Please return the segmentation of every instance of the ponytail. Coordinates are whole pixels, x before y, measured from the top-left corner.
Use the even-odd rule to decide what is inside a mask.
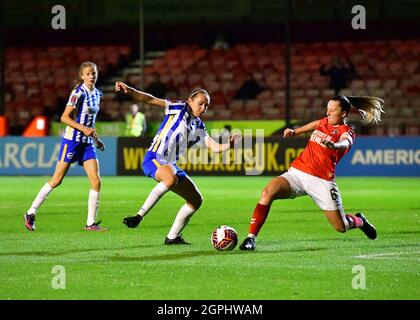
[[[381,120],[381,116],[384,112],[383,107],[384,109],[384,100],[376,97],[368,96],[347,96],[348,99],[352,106],[358,110],[362,117],[365,122],[369,124],[378,124]]]
[[[384,101],[380,98],[369,96],[347,96],[339,95],[332,98],[331,100],[340,102],[341,109],[346,112],[346,116],[350,111],[351,107],[357,108],[359,112],[366,123],[371,124],[373,123],[378,124],[381,120],[381,114],[384,113],[383,109],[384,105]]]

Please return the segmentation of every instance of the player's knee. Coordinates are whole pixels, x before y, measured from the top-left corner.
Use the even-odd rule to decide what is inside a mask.
[[[270,202],[273,196],[273,194],[270,190],[270,189],[266,187],[266,188],[263,189],[261,196],[261,200],[264,202]]]
[[[176,186],[178,183],[178,177],[176,175],[168,174],[162,177],[160,181],[161,181],[169,188]]]
[[[198,195],[192,204],[195,210],[198,210],[201,206],[203,202],[203,198],[201,194],[199,195]]]
[[[96,178],[91,179],[90,185],[91,183],[91,188],[95,190],[100,190],[101,184],[101,179],[98,177],[94,177]]]
[[[176,175],[169,175],[171,176],[167,176],[163,181],[165,185],[169,188],[170,188],[177,185],[178,183],[178,179]]]
[[[201,193],[190,198],[187,202],[189,206],[195,210],[198,210],[201,206],[203,202],[203,196],[202,198]]]
[[[95,183],[97,189],[98,191],[101,187],[101,180],[99,177],[98,179]]]

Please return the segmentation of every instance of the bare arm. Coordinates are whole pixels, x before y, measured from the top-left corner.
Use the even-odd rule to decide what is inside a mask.
[[[230,149],[231,148],[237,143],[241,140],[241,136],[238,134],[234,134],[236,135],[232,135],[229,139],[229,143],[220,144],[218,143],[208,135],[205,139],[205,143],[208,148],[214,152],[217,153],[223,152]]]
[[[116,82],[115,85],[115,91],[117,92],[121,91],[130,95],[138,101],[152,105],[163,107],[163,108],[166,107],[166,101],[163,99],[157,98],[152,95],[142,91],[137,90],[129,86],[122,82]]]
[[[294,130],[289,128],[287,128],[284,132],[284,138],[286,138],[297,135],[307,132],[313,131],[319,124],[320,120],[316,120],[309,123]]]
[[[95,128],[90,128],[82,125],[72,119],[71,116],[72,112],[76,109],[73,106],[69,105],[67,105],[63,113],[60,118],[61,122],[69,126],[74,129],[76,129],[82,132],[86,136],[90,136],[95,132]]]

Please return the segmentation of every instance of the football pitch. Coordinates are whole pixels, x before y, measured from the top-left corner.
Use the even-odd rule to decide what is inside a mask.
[[[171,193],[167,193],[136,229],[128,229],[122,222],[123,217],[135,214],[155,184],[151,179],[140,177],[103,177],[99,214],[103,226],[110,228],[106,233],[82,231],[85,224],[89,185],[86,177],[66,177],[62,185],[53,192],[38,212],[35,232],[29,232],[25,229],[22,216],[48,177],[3,177],[0,181],[0,299],[106,299],[185,300],[266,299],[270,300],[329,299],[420,299],[420,178],[337,178],[345,208],[349,212],[363,211],[378,230],[378,239],[371,241],[358,229],[342,234],[335,231],[309,197],[274,202],[268,219],[258,238],[256,252],[241,252],[238,247],[229,252],[218,252],[210,245],[210,236],[213,229],[221,224],[230,225],[238,231],[240,243],[246,236],[251,215],[262,189],[272,177],[193,177],[204,197],[204,203],[183,232],[183,237],[193,244],[188,246],[164,246],[163,241],[183,200]]]

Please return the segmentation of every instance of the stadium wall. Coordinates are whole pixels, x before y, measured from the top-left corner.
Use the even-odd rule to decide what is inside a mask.
[[[0,175],[52,175],[57,161],[61,143],[61,140],[56,137],[34,138],[10,137],[0,139]],[[103,138],[106,148],[106,152],[97,151],[100,164],[100,169],[101,175],[110,176],[116,175],[116,148],[117,140],[114,138]],[[77,164],[71,166],[67,175],[85,175],[83,168]]]
[[[185,157],[180,159],[180,167],[192,175],[221,175],[225,176],[244,175],[262,175],[273,176],[278,175],[288,168],[291,162],[305,147],[308,139],[298,138],[285,140],[277,138],[265,138],[263,144],[253,142],[253,148],[233,151],[225,158],[221,155],[208,161],[210,154],[201,154],[194,151],[187,156],[189,161],[185,161]],[[386,137],[358,137],[354,146],[338,165],[337,170],[337,176],[420,176],[420,137],[398,137],[394,138]],[[8,137],[0,139],[0,175],[52,175],[56,163],[60,146],[60,140],[55,137],[37,138]],[[152,139],[122,138],[115,138],[109,137],[103,139],[107,147],[105,152],[97,151],[100,163],[102,176],[128,175],[143,175],[141,164]],[[69,171],[69,175],[85,175],[83,169],[77,165],[73,165]],[[224,165],[226,159],[231,159]]]
[[[354,147],[350,150],[348,154],[342,159],[337,168],[337,176],[404,176],[408,177],[413,176],[420,176],[420,137],[360,137],[356,139]]]

